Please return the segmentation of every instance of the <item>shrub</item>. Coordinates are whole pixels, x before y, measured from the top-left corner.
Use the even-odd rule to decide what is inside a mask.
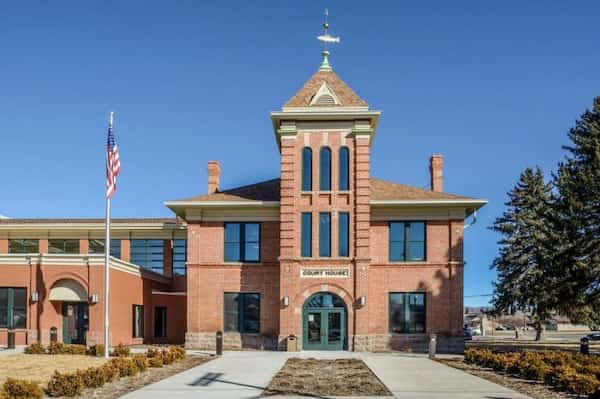
[[[87,351],[86,347],[87,346],[83,345],[69,344],[71,345],[65,345],[63,346],[64,352],[65,354],[80,355],[86,355]]]
[[[49,396],[66,396],[71,397],[79,395],[83,392],[84,386],[84,381],[79,373],[61,373],[56,370],[48,383],[47,389]]]
[[[159,357],[161,356],[161,352],[159,350],[151,348],[149,348],[146,353],[146,356],[149,358],[155,357]]]
[[[24,349],[24,353],[29,354],[45,354],[46,352],[45,348],[42,344],[38,343],[32,343]]]
[[[148,358],[149,367],[155,368],[159,368],[163,366],[163,361],[162,357],[158,356],[153,356]]]
[[[64,353],[65,349],[64,348],[64,344],[60,342],[51,342],[49,346],[48,347],[48,353],[53,355],[60,354]]]
[[[2,387],[7,398],[14,399],[34,399],[43,398],[44,394],[42,389],[37,383],[29,381],[10,378],[7,378]]]
[[[132,357],[132,358],[137,368],[140,372],[146,371],[148,369],[149,365],[149,359],[143,354],[137,354]]]
[[[87,353],[92,356],[103,357],[105,353],[105,349],[104,345],[100,344],[99,344],[91,346],[88,350]]]
[[[111,359],[109,363],[118,369],[120,377],[132,376],[138,373],[138,369],[135,362],[130,358],[123,357],[119,357],[114,359]]]
[[[580,395],[591,395],[600,390],[600,381],[593,376],[587,374],[583,374],[575,373],[570,379],[567,383],[567,389],[571,392]]]
[[[168,350],[163,350],[161,353],[163,364],[168,365],[173,363],[176,359],[175,360],[175,355],[171,351],[167,349]]]
[[[91,367],[85,370],[79,370],[77,372],[83,381],[85,387],[95,388],[100,387],[107,382],[107,378],[106,374],[102,371],[100,367]]]
[[[180,360],[185,358],[186,354],[185,349],[181,347],[177,346],[171,346],[170,348],[169,346],[169,350],[174,356],[175,360]]]
[[[120,374],[120,370],[112,364],[110,363],[106,363],[101,366],[97,367],[98,371],[103,374],[106,383],[107,382],[111,382],[115,381],[119,378]]]
[[[130,348],[125,346],[121,343],[115,347],[111,355],[113,356],[122,357],[129,357],[130,355]]]

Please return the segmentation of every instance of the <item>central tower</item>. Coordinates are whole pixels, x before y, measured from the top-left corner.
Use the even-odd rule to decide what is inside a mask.
[[[280,310],[280,343],[291,334],[301,338],[302,347],[318,349],[354,349],[354,335],[366,336],[369,321],[366,301],[361,299],[367,297],[370,260],[370,149],[380,112],[371,109],[333,70],[329,62],[329,51],[323,51],[322,65],[295,95],[284,104],[281,111],[270,113],[281,156],[280,216],[280,286],[282,302]],[[310,298],[338,298],[338,309],[345,309],[343,313],[330,310],[307,314],[306,309],[319,309],[306,305]],[[324,32],[328,41],[336,40]]]

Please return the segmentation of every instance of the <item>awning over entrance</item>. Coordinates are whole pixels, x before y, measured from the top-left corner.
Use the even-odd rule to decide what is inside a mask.
[[[85,288],[80,285],[77,281],[69,279],[65,279],[57,282],[53,287],[50,292],[49,300],[53,301],[76,302],[88,302],[87,294]]]

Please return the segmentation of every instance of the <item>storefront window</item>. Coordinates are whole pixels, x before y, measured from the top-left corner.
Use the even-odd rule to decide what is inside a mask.
[[[256,293],[224,293],[224,331],[246,333],[259,333],[260,329],[260,294]]]
[[[22,329],[26,328],[27,306],[27,293],[26,288],[0,288],[0,328],[18,328]]]
[[[425,293],[391,293],[389,297],[389,331],[392,333],[425,333],[426,310],[425,303]]]

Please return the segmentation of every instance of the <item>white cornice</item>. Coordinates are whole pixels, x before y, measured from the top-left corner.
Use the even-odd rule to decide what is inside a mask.
[[[105,223],[79,223],[75,222],[71,223],[66,223],[0,223],[0,231],[5,230],[58,230],[81,231],[99,230],[104,231],[105,227]],[[170,230],[185,229],[186,227],[185,223],[119,223],[111,222],[111,231],[120,231],[125,230],[129,231],[138,230]]]
[[[217,206],[240,207],[278,207],[280,203],[277,201],[168,201],[163,204],[168,207],[213,207]]]
[[[426,200],[420,199],[422,200],[370,200],[370,206],[405,206],[403,205],[412,206],[451,206],[455,207],[457,206],[480,207],[488,203],[488,201],[484,199],[432,199]]]

